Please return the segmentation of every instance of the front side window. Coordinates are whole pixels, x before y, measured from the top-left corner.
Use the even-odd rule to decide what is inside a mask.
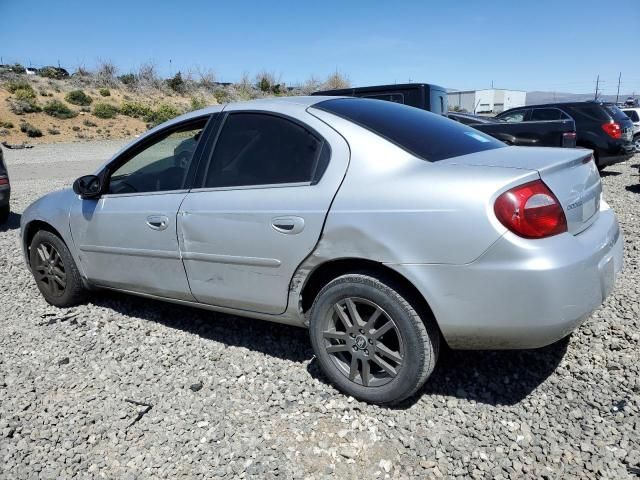
[[[314,134],[302,126],[287,119],[273,115],[257,113],[231,113],[226,120],[219,135],[205,179],[204,188],[267,185],[309,182],[318,177],[320,169],[326,166],[328,151],[328,146]]]
[[[510,112],[499,116],[500,120],[501,120],[512,123],[516,123],[524,121],[526,110],[517,110],[519,111]]]
[[[136,153],[111,174],[109,185],[109,194],[154,192],[177,190],[185,188],[186,178],[199,140],[207,119],[202,119],[172,130],[156,139],[142,150]]]

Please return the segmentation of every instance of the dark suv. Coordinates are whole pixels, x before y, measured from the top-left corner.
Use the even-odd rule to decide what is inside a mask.
[[[633,133],[633,125],[630,119],[615,105],[610,103],[588,101],[535,105],[511,109],[500,113],[497,118],[509,122],[544,120],[573,119],[576,127],[576,146],[593,150],[597,165],[599,169],[612,164],[627,160],[634,154]]]

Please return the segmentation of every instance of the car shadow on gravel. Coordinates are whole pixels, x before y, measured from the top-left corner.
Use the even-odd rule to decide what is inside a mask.
[[[0,232],[4,232],[16,229],[20,227],[21,214],[10,212],[8,219],[5,223],[0,224]]]
[[[271,356],[299,363],[309,360],[313,357],[313,352],[306,329],[287,325],[241,317],[129,295],[115,292],[97,291],[91,295],[91,304],[111,309],[124,315],[140,318],[197,335],[205,339],[219,342],[229,346],[242,347]]]
[[[630,185],[626,186],[625,189],[633,193],[640,193],[640,183],[632,185]]]
[[[421,390],[411,398],[394,407],[398,409],[408,409],[426,395],[444,395],[492,405],[512,405],[520,402],[552,374],[566,353],[569,336],[547,347],[529,350],[475,351],[458,351],[442,348],[436,369]],[[113,292],[97,291],[92,295],[91,304],[111,309],[124,315],[140,318],[197,335],[205,339],[222,343],[227,346],[242,347],[273,357],[299,363],[308,362],[306,369],[310,375],[326,384],[331,384],[315,361],[307,330],[302,328],[219,313]]]
[[[600,171],[600,175],[601,177],[616,176],[621,175],[621,172],[613,171]]]

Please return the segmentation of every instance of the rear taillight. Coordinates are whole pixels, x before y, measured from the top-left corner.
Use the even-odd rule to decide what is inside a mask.
[[[601,127],[609,136],[615,139],[620,139],[622,136],[622,130],[620,125],[616,122],[611,121],[611,122],[603,124]]]
[[[9,183],[9,179],[5,176],[0,176],[0,185],[8,185]]]
[[[543,238],[562,233],[567,231],[567,224],[564,212],[557,198],[541,180],[537,180],[513,188],[501,194],[496,200],[494,206],[494,211],[499,221],[512,232],[524,238]]]
[[[562,138],[562,146],[568,148],[574,148],[576,145],[576,136],[577,138],[576,132],[564,132]]]

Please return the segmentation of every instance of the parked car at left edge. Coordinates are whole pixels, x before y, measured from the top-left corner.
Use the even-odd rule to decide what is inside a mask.
[[[2,148],[0,148],[0,224],[4,223],[8,218],[10,211],[10,195],[11,191],[8,173],[3,156]]]

